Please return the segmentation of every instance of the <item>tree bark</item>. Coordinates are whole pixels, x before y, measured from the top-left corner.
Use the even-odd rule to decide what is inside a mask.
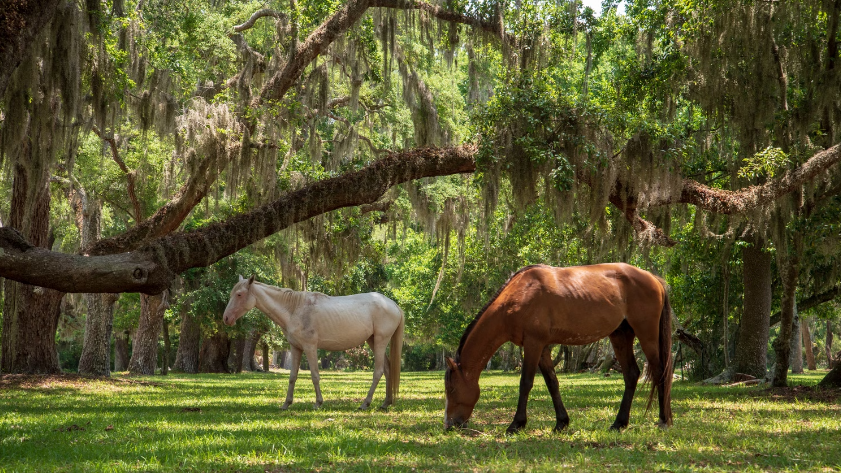
[[[231,352],[229,356],[228,364],[233,367],[235,373],[241,373],[244,368],[244,358],[247,335],[241,335],[231,340]]]
[[[127,371],[130,359],[129,348],[129,341],[130,333],[126,331],[114,333],[115,342],[114,343],[115,358],[114,365],[114,371],[118,372]]]
[[[268,343],[264,341],[261,345],[262,351],[262,366],[264,371],[268,373],[270,370],[270,351]]]
[[[833,341],[832,322],[829,320],[827,320],[826,325],[826,338],[825,347],[827,362],[827,368],[831,370],[833,367],[833,356],[832,347]]]
[[[176,357],[173,367],[174,371],[189,373],[199,373],[199,356],[201,340],[201,328],[199,322],[193,316],[185,311],[182,316],[179,345],[177,350]]]
[[[259,371],[262,369],[255,360],[255,354],[263,333],[254,329],[246,336],[245,340],[242,363],[242,370],[253,371]]]
[[[826,387],[841,388],[841,363],[837,362],[833,368],[821,381],[818,385],[822,387]]]
[[[226,333],[220,330],[212,336],[203,340],[199,357],[199,372],[204,373],[231,373],[228,365],[228,361],[230,346],[230,342]]]
[[[94,376],[110,376],[110,355],[111,349],[110,344],[113,321],[114,306],[120,295],[115,294],[96,294],[86,293],[84,297],[87,308],[87,316],[86,320],[82,354],[79,363],[79,374]]]
[[[808,318],[801,317],[801,327],[802,343],[805,349],[805,350],[808,371],[813,371],[817,369],[811,338]]]
[[[2,2],[2,15],[0,15],[0,98],[5,93],[9,80],[17,67],[28,54],[31,46],[40,32],[51,22],[59,2],[58,0],[17,0]]]
[[[4,293],[2,344],[0,351],[0,371],[7,373],[61,373],[55,343],[56,330],[60,314],[60,305],[64,294],[55,290],[36,287],[6,279]],[[47,251],[50,245],[49,222],[49,211],[51,198],[47,173],[49,167],[44,163],[33,163],[36,159],[26,146],[24,164],[18,163],[14,165],[14,176],[9,221],[10,228],[5,226],[1,230],[14,231],[31,242],[38,251]]]
[[[795,304],[794,310],[795,314],[792,324],[792,327],[790,343],[790,353],[789,360],[791,373],[796,374],[801,374],[804,372],[803,363],[803,347],[801,329],[802,322],[797,311],[796,302]]]
[[[767,352],[767,346],[769,335],[769,320],[772,296],[771,287],[771,255],[763,251],[764,241],[756,238],[752,244],[742,248],[743,266],[744,307],[737,338],[733,364],[734,372],[747,374],[762,379],[766,376]]]
[[[150,296],[145,294],[141,295],[141,313],[138,327],[134,339],[132,356],[129,365],[129,370],[132,375],[154,375],[158,356],[158,342],[162,329],[163,318],[166,310],[169,306],[167,292],[158,295]]]
[[[169,335],[169,325],[165,317],[164,317],[162,321],[162,334],[164,342],[164,347],[162,360],[161,367],[161,375],[167,375],[169,370],[170,356],[170,351],[171,347]]]
[[[800,264],[800,256],[802,249],[802,233],[796,232],[792,237],[791,245],[786,245],[785,249],[779,247],[778,251],[787,251],[786,255],[780,255],[780,276],[782,281],[783,289],[781,300],[781,318],[779,334],[772,344],[776,354],[775,370],[773,377],[772,385],[776,387],[787,387],[787,381],[794,319],[796,315],[796,301],[795,296]]]

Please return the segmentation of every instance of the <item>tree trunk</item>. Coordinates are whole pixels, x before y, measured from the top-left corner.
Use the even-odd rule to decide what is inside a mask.
[[[169,331],[169,325],[165,317],[162,322],[162,334],[164,341],[164,346],[163,357],[161,365],[161,375],[167,375],[169,370],[170,352],[171,344],[170,346]]]
[[[792,329],[790,343],[790,353],[789,360],[791,372],[794,374],[801,374],[804,372],[803,365],[803,349],[801,329],[801,321],[795,304],[794,311],[795,315],[792,324]]]
[[[187,373],[199,373],[199,353],[201,341],[201,330],[200,323],[193,316],[186,312],[182,314],[180,338],[175,361],[172,370]]]
[[[243,370],[244,359],[247,335],[239,335],[238,337],[231,340],[231,351],[229,355],[228,365],[232,366],[235,373],[241,373]]]
[[[199,357],[199,372],[206,373],[231,373],[228,364],[228,359],[230,348],[230,342],[226,333],[220,330],[211,337],[203,340]]]
[[[270,370],[270,352],[268,343],[264,341],[261,346],[262,350],[262,357],[263,371],[268,373]]]
[[[827,360],[827,368],[831,370],[834,366],[833,359],[832,347],[833,341],[832,322],[827,319],[826,326],[826,337],[825,348]]]
[[[19,283],[5,279],[2,331],[2,347],[0,351],[0,373],[61,373],[55,341],[57,327],[63,293],[57,291]],[[28,162],[26,167],[19,163],[14,165],[14,177],[9,220],[9,226],[19,231],[21,235],[38,248],[50,248],[49,220],[50,194],[48,179],[48,166],[44,163]],[[27,157],[22,159],[36,160],[27,150]]]
[[[96,294],[86,293],[84,297],[87,308],[87,314],[82,352],[79,364],[78,372],[83,375],[100,376],[110,376],[110,344],[113,321],[114,306],[119,297],[119,294]]]
[[[132,375],[155,375],[156,364],[158,355],[158,340],[162,330],[163,318],[166,310],[169,306],[168,301],[168,290],[161,294],[152,296],[141,294],[141,313],[138,328],[135,334],[132,355],[129,365],[129,370]]]
[[[822,387],[828,387],[841,388],[841,362],[836,362],[834,366],[830,372],[825,376],[818,385]]]
[[[734,372],[746,374],[762,379],[766,377],[767,345],[769,337],[769,321],[772,297],[771,288],[771,254],[762,251],[764,244],[763,240],[757,239],[752,244],[742,248],[743,266],[744,306],[741,321],[737,336],[736,346],[733,363]]]
[[[778,252],[786,250],[786,254],[780,254],[778,258],[783,289],[781,300],[781,318],[779,334],[772,344],[776,354],[776,361],[772,384],[776,387],[786,387],[794,319],[796,315],[796,287],[799,274],[800,256],[802,249],[802,235],[797,231],[792,237],[791,245],[785,245],[789,248],[778,248]],[[770,316],[766,319],[770,322]]]
[[[255,360],[255,354],[261,338],[263,334],[261,331],[253,330],[246,336],[243,355],[241,366],[243,370],[252,371],[260,371],[261,369]]]
[[[128,369],[129,359],[129,340],[130,334],[127,330],[122,332],[113,334],[115,339],[114,346],[115,355],[114,370],[116,372],[126,371]]]
[[[808,370],[813,371],[817,369],[811,338],[809,327],[809,322],[807,318],[802,318],[801,323],[801,327],[802,343],[805,349],[807,365]]]

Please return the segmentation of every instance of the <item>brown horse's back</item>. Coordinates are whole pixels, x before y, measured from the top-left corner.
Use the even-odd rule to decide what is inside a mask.
[[[513,277],[488,309],[501,310],[496,314],[502,314],[516,344],[521,345],[527,341],[549,344],[580,345],[594,342],[609,335],[626,319],[640,339],[651,338],[657,340],[658,324],[665,297],[665,289],[658,279],[651,273],[623,263],[611,263],[586,266],[559,268],[541,265],[529,267]]]

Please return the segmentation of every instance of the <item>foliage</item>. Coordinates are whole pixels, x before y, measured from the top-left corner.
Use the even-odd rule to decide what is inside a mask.
[[[296,402],[287,412],[278,409],[287,374],[202,375],[102,380],[71,378],[3,378],[0,393],[0,468],[9,471],[133,471],[140,470],[225,471],[399,470],[450,471],[462,469],[556,471],[560,467],[583,471],[625,470],[712,471],[831,470],[841,461],[834,439],[839,426],[837,392],[826,391],[810,398],[805,388],[789,391],[798,397],[796,402],[764,389],[737,387],[702,387],[679,381],[674,386],[675,425],[666,431],[655,427],[655,413],[644,414],[644,396],[637,395],[631,413],[631,427],[622,433],[608,432],[622,393],[621,376],[567,375],[560,378],[564,401],[572,419],[569,429],[557,435],[550,432],[556,421],[544,383],[537,379],[531,397],[528,426],[522,434],[508,437],[503,433],[516,407],[519,375],[496,372],[484,373],[481,379],[482,393],[468,431],[443,432],[442,373],[405,373],[401,378],[401,396],[389,411],[358,412],[354,399],[364,396],[370,384],[370,373],[324,373],[320,379],[326,401],[319,411],[310,407],[314,396],[312,385],[299,379]],[[794,376],[797,382],[814,385],[820,375]]]

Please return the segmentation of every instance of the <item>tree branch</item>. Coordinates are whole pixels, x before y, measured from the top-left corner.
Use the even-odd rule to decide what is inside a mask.
[[[248,29],[252,28],[258,19],[265,17],[273,17],[277,19],[285,19],[286,15],[281,12],[266,8],[257,11],[245,22],[239,25],[234,26],[233,29],[235,32],[239,33]]]
[[[798,312],[802,312],[822,304],[833,300],[841,294],[841,285],[837,285],[834,287],[821,293],[813,295],[801,301],[798,301],[796,305]],[[781,312],[778,311],[771,315],[770,326],[772,327],[780,323],[781,319]]]
[[[473,172],[477,146],[469,144],[456,147],[416,149],[394,153],[358,171],[313,183],[297,191],[288,193],[276,201],[222,222],[206,226],[190,232],[176,232],[157,239],[134,251],[104,256],[85,256],[64,254],[33,247],[14,229],[0,227],[0,276],[29,284],[52,288],[67,292],[141,292],[156,294],[166,289],[176,274],[190,268],[207,266],[247,246],[294,224],[339,208],[376,203],[383,194],[394,185],[419,178]]]
[[[114,136],[105,136],[98,127],[94,125],[92,129],[101,139],[109,144],[112,154],[112,158],[126,176],[127,182],[127,189],[129,197],[132,203],[133,211],[133,217],[137,225],[143,220],[141,206],[136,194],[136,172],[130,171],[119,155],[117,144]]]

